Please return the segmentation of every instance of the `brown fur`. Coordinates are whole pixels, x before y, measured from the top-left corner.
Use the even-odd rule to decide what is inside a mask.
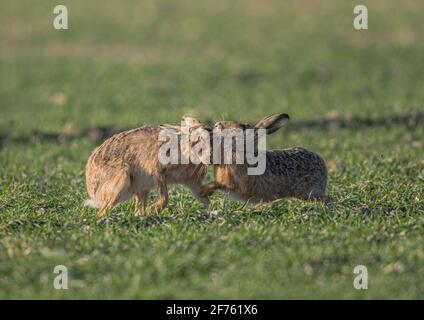
[[[91,201],[101,207],[97,216],[102,217],[107,211],[117,204],[135,197],[136,212],[140,213],[146,210],[149,191],[156,186],[160,197],[153,207],[157,211],[162,210],[168,204],[168,183],[180,183],[190,188],[196,198],[207,207],[209,203],[208,197],[200,195],[202,181],[207,172],[207,166],[203,164],[194,164],[162,165],[158,159],[159,148],[164,142],[158,140],[158,134],[165,126],[145,126],[117,134],[108,139],[94,151],[88,160],[86,167],[86,184]],[[195,119],[186,117],[187,124],[192,128],[205,127]],[[164,125],[178,130],[180,126]]]
[[[327,172],[325,163],[321,157],[313,152],[301,147],[279,150],[271,150],[266,152],[266,167],[265,172],[261,175],[248,175],[247,171],[249,164],[226,164],[214,165],[214,172],[215,180],[205,186],[201,193],[203,196],[209,195],[219,188],[228,192],[236,198],[243,200],[249,200],[253,202],[268,201],[289,197],[305,199],[313,198],[316,199],[324,199],[325,195],[327,180]],[[264,118],[254,128],[259,128],[267,129],[267,134],[271,134],[278,130],[289,118],[285,113]],[[240,129],[245,130],[253,126],[230,121],[232,122],[219,122],[215,124],[215,128],[220,130],[225,129]],[[233,148],[233,160],[235,157],[235,152]]]

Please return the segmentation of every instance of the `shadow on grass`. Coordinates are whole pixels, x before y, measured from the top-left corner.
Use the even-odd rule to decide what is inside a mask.
[[[104,218],[97,221],[96,224],[100,226],[116,226],[123,227],[128,229],[132,228],[136,230],[143,230],[158,226],[180,223],[185,224],[196,224],[201,225],[210,224],[216,222],[220,222],[224,223],[228,222],[232,225],[237,225],[253,217],[269,218],[270,219],[283,216],[287,211],[287,209],[279,207],[270,207],[260,209],[252,207],[242,210],[224,210],[226,209],[207,211],[192,213],[151,214],[143,216],[135,216],[132,212],[127,214],[124,216],[111,214],[108,218]]]
[[[134,229],[138,231],[144,230],[158,226],[162,226],[177,223],[203,224],[208,223],[212,223],[218,220],[224,221],[228,218],[241,218],[242,212],[221,211],[218,213],[203,212],[198,214],[183,215],[177,214],[165,215],[167,214],[154,214],[143,216],[134,216],[132,212],[125,215],[126,216],[112,214],[108,217],[97,220],[94,218],[89,220],[84,219],[80,221],[76,220],[68,221],[51,221],[46,218],[32,217],[23,217],[11,220],[4,225],[0,230],[0,232],[7,232],[5,234],[26,232],[28,230],[36,230],[40,228],[48,228],[52,230],[67,228],[88,230],[93,227],[116,227],[128,229]]]
[[[152,214],[144,216],[135,216],[131,213],[130,215],[124,217],[120,216],[111,216],[97,221],[97,225],[117,225],[130,228],[131,227],[138,229],[144,229],[156,226],[169,224],[177,222],[190,223],[211,223],[218,220],[233,218],[239,218],[246,213],[237,211],[215,210],[211,212],[203,211],[199,213],[187,214]]]

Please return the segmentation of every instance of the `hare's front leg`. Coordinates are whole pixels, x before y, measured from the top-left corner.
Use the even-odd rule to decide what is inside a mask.
[[[146,211],[146,209],[148,198],[149,191],[144,191],[142,192],[137,192],[135,200],[135,210],[136,216],[144,214]]]
[[[208,197],[201,194],[201,193],[203,190],[203,186],[199,183],[193,183],[195,184],[188,185],[188,186],[195,197],[195,198],[203,204],[206,209],[208,209],[210,202]]]
[[[157,212],[159,212],[167,206],[168,202],[168,191],[167,187],[166,180],[162,178],[155,180],[157,186],[159,198],[157,202],[153,205],[153,209]]]
[[[221,189],[225,189],[225,187],[223,185],[216,181],[213,181],[209,183],[203,186],[202,185],[202,189],[200,192],[200,196],[202,197],[206,197],[210,195],[216,190]]]

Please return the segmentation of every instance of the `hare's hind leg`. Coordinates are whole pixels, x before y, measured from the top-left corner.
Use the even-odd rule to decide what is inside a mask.
[[[326,202],[327,197],[325,193],[326,193],[326,185],[324,184],[325,185],[320,185],[315,188],[309,193],[308,198],[313,200],[318,201]]]
[[[148,198],[149,191],[144,191],[142,192],[137,192],[135,202],[135,206],[136,214],[137,216],[142,214],[146,212],[146,209]]]
[[[103,186],[102,190],[103,196],[103,205],[99,211],[98,210],[97,216],[100,218],[104,216],[106,212],[118,203],[124,201],[129,197],[131,193],[130,188],[131,184],[131,180],[130,175],[126,169],[124,169],[116,172],[113,178]]]
[[[108,210],[112,208],[114,206],[109,202],[107,202],[107,203],[103,205],[97,213],[97,217],[100,218],[102,218]]]

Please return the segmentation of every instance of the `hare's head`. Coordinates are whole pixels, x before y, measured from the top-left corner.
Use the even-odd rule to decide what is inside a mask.
[[[254,125],[232,121],[220,121],[215,124],[213,130],[214,137],[212,147],[213,145],[214,157],[218,151],[217,146],[222,146],[219,148],[222,156],[218,155],[213,162],[222,161],[219,163],[223,163],[223,158],[231,152],[233,156],[240,155],[245,156],[247,150],[251,145],[255,153],[258,148],[258,138],[264,135],[272,134],[278,130],[289,120],[289,115],[282,113],[266,117]]]
[[[249,129],[253,131],[257,131],[258,129],[262,129],[266,130],[266,134],[271,134],[275,132],[281,128],[289,119],[288,114],[282,113],[280,114],[272,115],[264,118],[255,125],[254,126],[249,124],[232,121],[220,121],[214,124],[214,130],[221,132],[225,130],[232,136],[235,136],[239,132],[245,132]]]
[[[190,132],[191,133],[199,129],[202,130],[209,132],[212,130],[207,124],[203,123],[197,119],[193,117],[184,115],[181,119],[181,125],[183,126],[187,126]]]
[[[160,125],[161,130],[162,129],[169,129],[175,131],[176,134],[181,135],[182,131],[186,130],[185,131],[190,134],[196,131],[197,130],[204,130],[209,133],[212,129],[206,124],[205,124],[194,118],[189,116],[183,116],[181,120],[181,125],[169,124],[164,124]]]
[[[168,157],[171,157],[171,153],[173,154],[172,161],[176,161],[176,164],[186,164],[191,163],[198,164],[202,163],[207,165],[209,162],[210,134],[211,128],[207,125],[192,117],[187,116],[183,116],[181,120],[181,125],[166,124],[159,126],[162,130],[159,135],[161,141],[167,142],[167,145],[163,147],[166,152],[160,154],[166,156],[165,161],[168,161]]]
[[[188,144],[189,148],[185,151],[190,155],[192,162],[196,163],[200,162],[207,165],[210,161],[211,137],[211,133],[212,129],[206,124],[201,122],[195,118],[188,116],[183,116],[181,120],[182,132],[185,128],[188,135],[189,142]],[[184,140],[181,141],[184,142]]]

